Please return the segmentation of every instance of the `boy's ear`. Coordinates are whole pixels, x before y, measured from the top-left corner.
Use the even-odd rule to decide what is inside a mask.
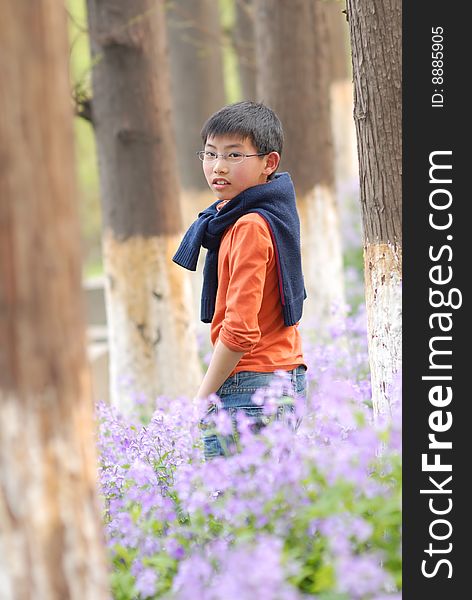
[[[277,170],[281,158],[279,152],[274,151],[265,156],[265,163],[264,174],[268,176]]]

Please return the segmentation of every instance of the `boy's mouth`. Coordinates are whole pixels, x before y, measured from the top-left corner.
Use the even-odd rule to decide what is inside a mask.
[[[224,189],[227,186],[231,184],[225,179],[220,177],[218,178],[214,178],[212,181],[212,185],[213,185],[215,189],[220,190]]]

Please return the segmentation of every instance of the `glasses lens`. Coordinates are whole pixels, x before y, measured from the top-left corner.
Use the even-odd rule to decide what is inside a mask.
[[[243,153],[236,152],[232,152],[227,154],[223,154],[217,155],[216,153],[209,151],[201,150],[196,153],[200,160],[209,163],[213,163],[217,160],[219,156],[231,164],[235,164],[240,163],[244,160],[245,156]]]
[[[244,154],[236,152],[233,152],[228,155],[227,159],[229,163],[236,164],[241,162],[244,160],[245,156]]]

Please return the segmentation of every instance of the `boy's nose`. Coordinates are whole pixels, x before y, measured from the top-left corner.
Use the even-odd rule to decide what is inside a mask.
[[[228,169],[227,162],[220,157],[218,157],[214,164],[213,171],[216,173],[227,172]]]

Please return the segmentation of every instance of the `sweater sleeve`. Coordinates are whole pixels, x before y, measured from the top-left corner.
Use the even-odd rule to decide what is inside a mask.
[[[225,315],[219,335],[220,339],[229,349],[239,352],[248,352],[257,344],[261,336],[259,325],[258,316],[261,307],[268,264],[274,252],[271,237],[267,226],[261,217],[255,214],[248,214],[238,220],[231,231],[229,258],[229,280],[226,292],[226,306]]]

